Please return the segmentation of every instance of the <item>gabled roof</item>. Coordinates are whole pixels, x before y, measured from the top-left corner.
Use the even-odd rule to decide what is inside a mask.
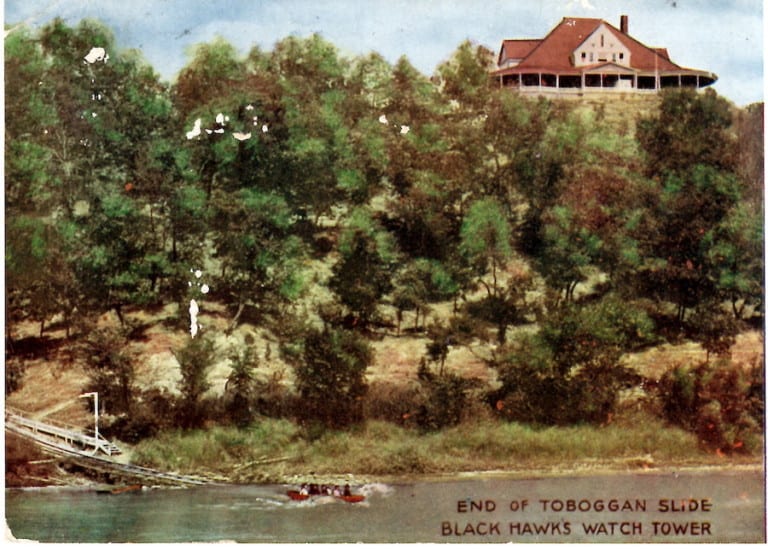
[[[529,55],[532,50],[541,43],[542,39],[510,39],[503,41],[498,60],[499,66],[506,59],[522,59]]]
[[[552,72],[562,72],[576,70],[571,60],[572,53],[601,25],[606,25],[630,52],[631,68],[641,70],[661,71],[680,70],[681,68],[669,59],[669,55],[665,48],[650,48],[601,19],[565,17],[544,39],[520,41],[505,40],[501,48],[521,48],[515,52],[522,51],[523,45],[535,45],[515,68],[516,73],[521,70],[544,70]],[[507,53],[506,57],[511,57],[506,49]]]

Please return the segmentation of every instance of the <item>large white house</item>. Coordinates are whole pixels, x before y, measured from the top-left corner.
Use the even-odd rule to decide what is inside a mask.
[[[622,14],[619,29],[600,19],[566,17],[543,39],[512,39],[503,41],[497,61],[498,68],[492,73],[501,86],[517,88],[521,93],[567,95],[581,95],[594,92],[621,92],[654,93],[661,88],[674,87],[700,88],[713,84],[717,79],[716,75],[706,71],[681,67],[671,60],[666,49],[646,46],[628,34],[629,17]]]

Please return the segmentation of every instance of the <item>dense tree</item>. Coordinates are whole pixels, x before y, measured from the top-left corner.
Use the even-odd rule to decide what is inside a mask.
[[[318,424],[323,427],[338,428],[358,423],[362,420],[362,400],[367,390],[365,372],[372,359],[372,352],[367,342],[355,332],[339,329],[327,329],[322,331],[310,330],[304,338],[303,355],[301,361],[295,368],[297,387],[301,400],[300,417],[309,424]]]
[[[737,155],[735,137],[731,129],[732,117],[729,104],[710,89],[700,95],[689,90],[677,90],[664,93],[658,114],[641,120],[638,124],[638,140],[646,155],[646,172],[652,179],[653,185],[642,222],[638,227],[637,237],[645,263],[638,271],[641,291],[676,304],[678,321],[683,322],[686,309],[694,307],[716,292],[717,269],[711,260],[715,255],[710,251],[715,243],[714,236],[740,199],[743,185],[735,171]]]
[[[488,296],[497,296],[500,291],[500,284],[498,278],[499,272],[504,266],[512,254],[510,228],[497,199],[487,198],[478,201],[472,205],[464,220],[461,230],[461,250],[482,278],[490,268],[491,281],[490,285],[481,278],[480,281],[486,288]]]
[[[83,390],[87,392],[98,392],[100,408],[107,413],[115,415],[130,415],[134,407],[134,401],[137,390],[135,383],[135,358],[128,348],[128,340],[125,335],[118,331],[110,329],[99,329],[90,333],[83,343],[82,351],[89,380]]]
[[[216,356],[215,344],[211,339],[201,336],[189,339],[181,349],[172,351],[180,367],[181,377],[179,388],[181,398],[177,420],[178,424],[186,428],[199,428],[205,419],[205,411],[202,404],[202,398],[209,389],[208,372],[215,362]]]
[[[213,200],[216,212],[213,222],[217,230],[214,239],[215,253],[221,267],[221,273],[217,280],[222,293],[227,296],[227,301],[237,308],[235,322],[245,307],[249,305],[264,311],[279,310],[281,303],[295,299],[301,291],[301,271],[298,264],[304,253],[301,241],[290,233],[293,223],[288,205],[279,195],[250,189],[243,189],[235,193],[229,194],[217,192]]]
[[[653,341],[653,324],[644,312],[614,296],[608,296],[598,302],[585,306],[569,303],[553,308],[541,321],[540,332],[533,334],[521,334],[512,344],[509,352],[498,365],[502,387],[494,396],[499,400],[496,407],[502,415],[515,420],[557,424],[577,423],[582,421],[605,422],[615,410],[620,391],[639,383],[639,376],[620,362],[622,353]]]
[[[364,325],[374,319],[380,299],[391,289],[391,280],[396,251],[388,234],[384,232],[365,210],[356,210],[350,218],[345,229],[340,238],[339,249],[341,257],[333,267],[333,273],[328,283],[329,288],[336,294],[353,318],[353,323]]]
[[[636,302],[657,318],[676,305],[678,328],[718,355],[727,350],[744,317],[761,312],[763,291],[762,104],[738,110],[712,91],[664,90],[659,105],[642,117],[633,136],[625,119],[615,128],[610,118],[571,102],[530,99],[493,85],[487,74],[494,56],[485,48],[466,41],[427,79],[403,56],[392,66],[376,53],[350,59],[319,35],[284,38],[269,52],[256,47],[243,57],[221,37],[195,48],[174,85],[167,86],[137,52],[118,50],[111,31],[96,21],[82,21],[72,28],[58,18],[35,33],[19,27],[6,36],[6,305],[9,333],[19,320],[39,322],[41,337],[49,323],[61,319],[67,330],[112,308],[122,320],[129,307],[174,303],[185,313],[190,269],[211,275],[209,297],[231,312],[230,329],[242,319],[273,329],[286,356],[296,365],[303,421],[344,428],[361,420],[366,368],[372,354],[363,336],[375,333],[380,304],[394,306],[400,328],[403,312],[415,311],[414,328],[426,328],[434,370],[420,369],[420,390],[425,398],[420,425],[430,429],[460,422],[472,383],[443,369],[449,348],[495,332],[494,360],[503,386],[496,396],[501,414],[519,420],[555,423],[608,421],[619,391],[636,380],[621,364],[621,354],[652,341],[654,329]],[[117,408],[152,402],[168,413],[167,397],[133,396],[128,359],[115,354],[129,348],[124,336],[90,342],[94,382]],[[183,371],[177,420],[186,427],[202,425],[207,370],[215,358],[211,341],[197,337],[176,353]],[[231,358],[232,372],[223,403],[231,420],[245,426],[255,417],[255,357],[249,347]],[[425,324],[425,313],[453,298],[453,317]],[[530,322],[537,312],[539,331],[507,338],[510,326]],[[596,274],[602,283],[577,300],[574,287]],[[123,432],[144,434],[154,407]],[[353,333],[339,329],[342,321],[370,331]],[[709,402],[705,417],[721,422]],[[306,329],[320,317],[325,330]],[[288,397],[274,408],[288,411]]]
[[[245,77],[244,63],[240,60],[234,47],[221,37],[217,37],[213,42],[198,45],[194,51],[192,60],[179,74],[175,89],[176,101],[184,118],[202,106],[206,105],[213,100],[227,95],[233,83]]]
[[[487,104],[492,85],[488,75],[490,71],[495,68],[494,53],[485,47],[472,44],[469,40],[461,44],[448,61],[443,63],[438,67],[437,72],[440,78],[441,92],[449,98],[458,102],[462,105],[478,109],[484,108]]]
[[[732,171],[737,160],[735,135],[731,131],[733,119],[729,103],[709,87],[701,94],[689,88],[665,89],[658,112],[638,121],[637,138],[646,156],[646,172],[650,177],[661,176],[671,173],[683,173],[697,165],[707,165],[719,170]]]
[[[240,427],[244,427],[250,424],[255,416],[254,408],[256,397],[255,393],[256,389],[254,371],[258,364],[256,353],[252,347],[246,347],[240,350],[233,350],[230,354],[231,371],[225,384],[226,409],[233,422]]]

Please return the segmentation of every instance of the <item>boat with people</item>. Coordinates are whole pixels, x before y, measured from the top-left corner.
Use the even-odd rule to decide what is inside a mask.
[[[364,495],[356,494],[352,494],[349,484],[344,485],[343,489],[337,485],[332,486],[328,485],[318,485],[313,483],[309,484],[303,483],[299,490],[290,490],[286,492],[291,500],[302,501],[307,500],[313,497],[320,497],[329,496],[350,503],[355,503],[363,501],[365,499]]]

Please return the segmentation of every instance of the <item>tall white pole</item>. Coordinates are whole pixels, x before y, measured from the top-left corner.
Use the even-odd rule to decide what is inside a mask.
[[[97,441],[99,439],[98,422],[98,392],[94,392],[94,415],[95,429],[94,427],[95,437]]]
[[[99,438],[98,425],[98,392],[91,392],[82,394],[78,397],[94,397],[94,435],[97,440]]]

